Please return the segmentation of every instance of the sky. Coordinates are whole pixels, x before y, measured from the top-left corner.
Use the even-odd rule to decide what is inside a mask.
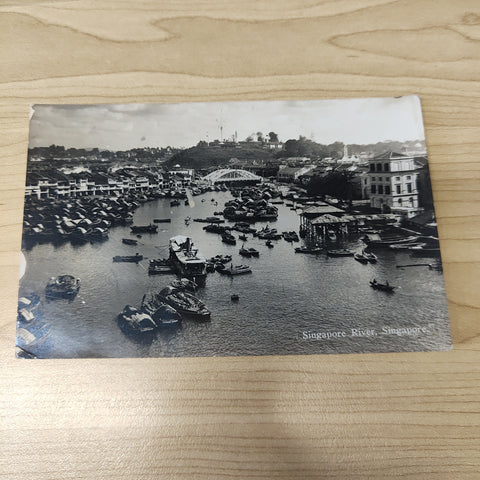
[[[184,148],[196,145],[201,140],[211,141],[221,138],[221,126],[223,139],[232,138],[236,131],[238,140],[243,140],[252,133],[261,132],[266,136],[271,131],[276,132],[280,140],[297,139],[301,135],[323,144],[328,144],[338,141],[348,144],[366,144],[389,140],[405,141],[410,140],[425,140],[420,101],[416,95],[401,97],[328,100],[286,101],[262,101],[156,104],[50,105],[33,105],[30,126],[30,147],[57,145],[79,148],[98,148],[102,150],[124,150],[141,147],[171,147]]]

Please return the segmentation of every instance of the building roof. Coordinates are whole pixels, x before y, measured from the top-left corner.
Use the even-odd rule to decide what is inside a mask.
[[[373,161],[395,160],[402,159],[410,159],[413,157],[396,152],[391,151],[387,151],[383,153],[374,157],[372,160]]]
[[[337,213],[342,213],[345,211],[331,205],[325,203],[325,204],[318,205],[309,207],[304,210],[301,215],[311,217],[328,214]]]
[[[342,223],[345,223],[349,220],[342,219],[334,216],[332,215],[326,214],[318,217],[313,220],[312,220],[311,224],[314,225],[326,225]]]

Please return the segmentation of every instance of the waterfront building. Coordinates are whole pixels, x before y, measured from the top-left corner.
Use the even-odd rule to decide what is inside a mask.
[[[163,175],[144,171],[133,172],[127,171],[118,171],[114,173],[86,172],[66,174],[59,171],[48,171],[44,173],[28,172],[25,190],[25,197],[42,198],[57,198],[78,197],[96,195],[113,195],[130,192],[146,193],[163,187]]]
[[[277,174],[277,181],[284,183],[293,183],[297,182],[300,176],[304,175],[314,168],[313,166],[297,167],[291,167],[281,166]]]
[[[370,193],[370,203],[371,207],[379,209],[383,212],[390,212],[396,215],[399,219],[412,217],[424,210],[419,205],[419,194],[417,186],[417,180],[423,165],[410,156],[390,151],[388,151],[371,159],[369,163]]]

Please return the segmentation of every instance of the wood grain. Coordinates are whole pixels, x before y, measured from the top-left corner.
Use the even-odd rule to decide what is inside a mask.
[[[0,478],[13,479],[347,479],[479,479],[480,466],[480,210],[480,6],[477,0],[338,0],[151,1],[8,1],[0,3],[0,214],[0,413]],[[31,103],[96,103],[271,99],[338,98],[411,94],[421,95],[443,254],[454,345],[452,352],[366,355],[184,359],[125,359],[20,361],[13,358],[15,315],[29,109]]]

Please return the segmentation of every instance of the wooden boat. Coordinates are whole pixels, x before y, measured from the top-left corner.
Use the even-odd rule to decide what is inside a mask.
[[[376,255],[371,252],[366,252],[364,249],[362,252],[363,256],[367,259],[369,263],[376,263],[378,258],[377,257]]]
[[[353,256],[354,254],[355,253],[347,249],[337,249],[335,250],[327,250],[327,255],[331,257],[340,257]]]
[[[137,254],[129,256],[114,256],[113,258],[113,262],[119,263],[120,262],[126,262],[137,263],[143,260],[143,255]]]
[[[241,235],[240,234],[238,238],[243,241],[247,241],[248,239],[248,237],[244,234]]]
[[[216,256],[211,258],[210,261],[211,262],[215,264],[216,263],[220,263],[225,264],[231,262],[232,258],[232,256],[230,255],[216,255]]]
[[[370,286],[375,289],[387,292],[393,292],[395,287],[390,285],[389,285],[388,281],[384,284],[378,282],[374,279],[373,281],[370,281]]]
[[[117,317],[120,328],[128,333],[133,333],[144,334],[153,333],[156,329],[158,327],[150,315],[144,312],[138,310],[130,305],[126,305],[121,313]]]
[[[295,253],[313,254],[317,254],[322,252],[322,248],[316,247],[311,248],[304,246],[302,247],[296,247],[295,249]]]
[[[161,301],[158,295],[154,294],[149,297],[145,295],[142,301],[141,311],[151,316],[157,327],[165,327],[178,326],[182,320],[180,314],[172,307]]]
[[[363,264],[368,264],[369,262],[367,258],[365,257],[363,253],[355,253],[354,255],[354,259],[359,262]]]
[[[174,308],[180,315],[193,318],[197,320],[205,321],[210,319],[211,313],[202,301],[193,295],[189,293],[181,291],[172,287],[166,287],[158,294],[160,299],[161,299],[167,304]]]
[[[169,251],[170,253],[169,259],[176,272],[183,277],[195,278],[197,282],[202,282],[206,276],[206,260],[204,256],[199,253],[198,249],[194,248],[193,242],[191,238],[182,235],[178,235],[170,239]]]
[[[252,271],[250,267],[246,265],[242,265],[234,266],[233,265],[229,268],[224,268],[226,269],[221,272],[227,275],[232,276],[247,274],[252,273]]]
[[[168,274],[173,273],[173,269],[171,264],[169,260],[167,259],[154,259],[149,261],[148,275],[164,274]]]
[[[51,277],[46,287],[45,291],[45,295],[50,298],[55,297],[70,297],[75,296],[78,292],[80,288],[80,279],[75,277],[71,275],[61,275],[57,277]]]
[[[235,237],[231,234],[227,232],[224,232],[222,235],[222,242],[228,244],[232,245],[236,245],[236,241]]]
[[[157,218],[152,221],[155,223],[171,223],[171,219],[169,218]]]
[[[239,300],[239,295],[237,294],[232,294],[231,297],[231,301],[236,302],[240,301]]]
[[[132,245],[137,245],[138,243],[138,241],[134,239],[126,238],[122,238],[122,242],[123,244]]]
[[[148,225],[130,226],[132,233],[157,233],[158,227],[155,225],[152,224]]]
[[[186,290],[190,291],[195,292],[198,287],[198,284],[193,281],[186,278],[180,278],[182,279],[177,279],[171,282],[170,286],[179,290]]]
[[[176,206],[180,206],[181,204],[182,203],[178,200],[176,199],[171,201],[170,200],[170,205],[171,207]]]
[[[240,250],[239,249],[239,253],[241,256],[248,257],[248,258],[252,256],[251,252],[243,246],[242,246]]]
[[[265,245],[269,248],[273,248],[274,246],[271,240],[267,240],[265,243]]]
[[[259,257],[259,251],[254,248],[251,247],[247,249],[249,252],[251,256],[255,257]]]

